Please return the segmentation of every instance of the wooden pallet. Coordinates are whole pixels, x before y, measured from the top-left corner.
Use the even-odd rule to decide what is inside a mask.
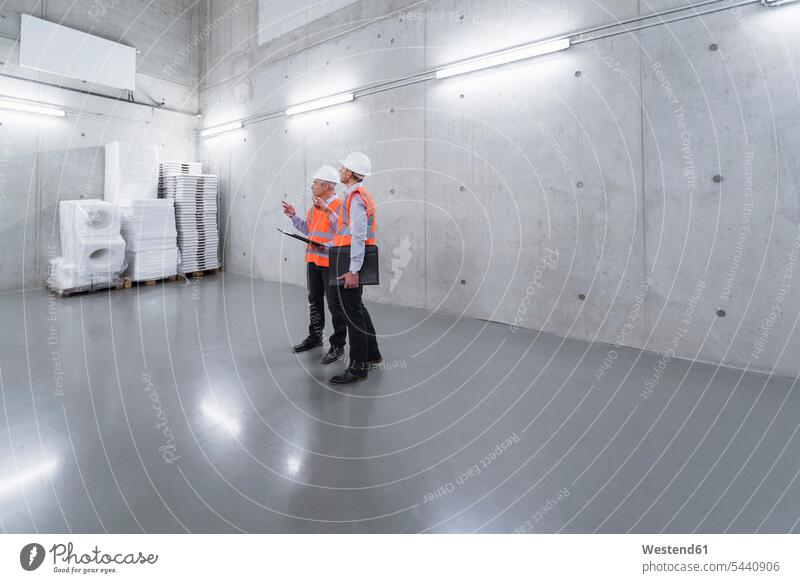
[[[179,276],[175,275],[164,278],[149,280],[132,281],[131,279],[126,277],[124,280],[124,288],[129,288],[135,285],[138,286],[154,286],[160,282],[166,283],[173,282],[177,281]]]
[[[126,287],[130,287],[130,282],[124,279],[119,282],[112,283],[89,287],[82,287],[65,289],[61,290],[48,287],[48,290],[51,291],[60,298],[64,298],[76,295],[97,293],[101,291],[122,289]]]
[[[187,274],[188,277],[199,278],[204,277],[204,274],[215,275],[222,271],[220,267],[215,268],[203,271],[199,271],[191,272]]]

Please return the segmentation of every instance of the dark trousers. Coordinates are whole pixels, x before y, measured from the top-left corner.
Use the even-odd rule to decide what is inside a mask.
[[[328,269],[309,262],[307,266],[307,284],[310,313],[309,336],[322,338],[325,324],[325,301],[326,295],[334,331],[330,338],[331,347],[343,348],[346,342],[347,326],[338,295],[331,292],[328,279]]]
[[[345,289],[343,285],[331,288],[338,297],[343,311],[350,340],[350,364],[349,368],[355,371],[365,371],[369,368],[368,361],[380,358],[380,353],[374,327],[369,313],[362,300],[362,286],[352,289]]]

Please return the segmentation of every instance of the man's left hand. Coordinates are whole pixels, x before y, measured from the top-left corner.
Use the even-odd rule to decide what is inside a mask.
[[[344,289],[353,289],[359,287],[359,277],[358,273],[354,274],[348,272],[336,279],[345,279]]]
[[[323,212],[327,215],[330,215],[332,212],[325,201],[315,195],[313,198],[313,205],[319,210]]]

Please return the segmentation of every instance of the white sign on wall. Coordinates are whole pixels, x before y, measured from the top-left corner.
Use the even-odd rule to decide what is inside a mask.
[[[136,52],[135,48],[124,45],[28,15],[22,14],[20,42],[20,65],[28,68],[111,87],[134,91],[135,87],[136,63]]]
[[[262,44],[291,32],[313,21],[333,13],[360,0],[259,0],[259,32],[258,43]]]

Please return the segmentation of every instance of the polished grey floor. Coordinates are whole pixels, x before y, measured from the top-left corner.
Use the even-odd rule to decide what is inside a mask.
[[[6,532],[695,532],[800,532],[800,439],[800,397],[790,381],[673,359],[647,399],[641,393],[659,357],[623,349],[599,382],[594,375],[611,348],[526,331],[515,333],[507,326],[388,305],[370,304],[386,361],[365,383],[333,390],[324,381],[343,365],[319,365],[320,351],[293,356],[287,347],[304,336],[304,290],[227,274],[180,284],[159,285],[59,300],[42,291],[0,296],[3,333],[0,342],[0,528]]]

